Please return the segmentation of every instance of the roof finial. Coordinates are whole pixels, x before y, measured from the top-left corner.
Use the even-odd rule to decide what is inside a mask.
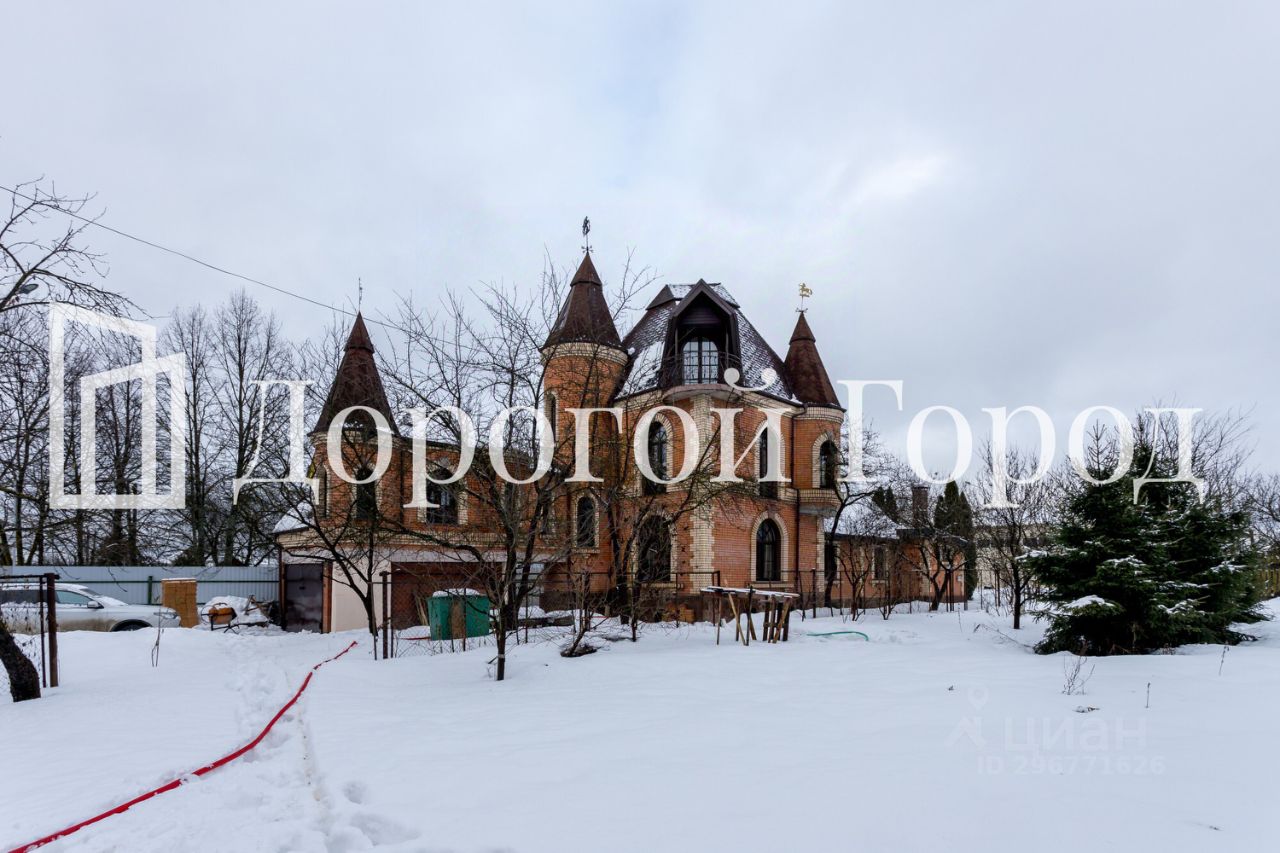
[[[358,293],[357,310],[359,314],[362,310],[363,286],[361,277],[358,277]]]
[[[813,291],[807,284],[803,282],[799,284],[799,289],[800,307],[796,310],[802,314],[806,312],[805,300],[813,295]]]
[[[584,253],[589,254],[591,249],[589,241],[589,235],[591,228],[589,217],[584,217],[582,227],[582,233],[584,240]]]

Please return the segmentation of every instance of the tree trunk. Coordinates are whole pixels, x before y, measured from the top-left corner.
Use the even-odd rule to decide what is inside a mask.
[[[498,624],[495,626],[496,658],[495,681],[503,681],[505,677],[506,649],[506,633],[505,606],[499,608]]]
[[[1016,575],[1013,579],[1013,629],[1020,629],[1022,605],[1021,585],[1020,580]]]
[[[37,698],[41,695],[39,675],[34,665],[18,646],[4,622],[0,619],[0,659],[8,676],[11,696],[14,702]]]

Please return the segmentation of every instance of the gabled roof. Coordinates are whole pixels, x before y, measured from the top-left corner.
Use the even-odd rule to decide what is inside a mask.
[[[761,392],[788,402],[800,402],[791,389],[783,362],[744,315],[738,303],[722,284],[700,281],[695,284],[679,284],[666,286],[650,304],[646,312],[623,340],[622,345],[630,357],[629,371],[615,397],[621,398],[664,387],[663,363],[669,331],[683,309],[692,304],[699,294],[706,294],[733,319],[737,332],[742,375],[739,384],[745,387],[764,388]],[[767,368],[776,374],[771,382],[765,383],[762,374]],[[668,290],[671,298],[665,297]]]
[[[345,348],[345,352],[313,433],[324,432],[328,430],[335,416],[340,412],[352,406],[366,406],[382,414],[391,428],[393,434],[399,434],[395,419],[391,411],[374,357],[374,347],[362,316],[359,312],[356,317]]]
[[[816,339],[807,322],[806,315],[801,311],[791,338],[788,352],[785,361],[785,366],[793,391],[801,402],[810,404],[840,408],[840,403],[816,347]]]
[[[577,342],[593,343],[620,349],[622,344],[603,292],[603,286],[588,252],[572,280],[568,296],[545,343],[544,348],[564,343]]]

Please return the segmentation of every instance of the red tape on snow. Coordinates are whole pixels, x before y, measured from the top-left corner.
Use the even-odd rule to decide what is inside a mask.
[[[356,646],[358,642],[354,641],[337,654],[313,666],[294,695],[279,709],[255,738],[236,750],[210,763],[105,812],[29,843],[13,849],[10,853],[26,853],[69,835],[112,816],[120,814],[139,804],[166,792],[177,788],[190,778],[202,776],[239,758],[258,746],[284,714],[296,703],[308,686],[315,672],[324,665],[340,658]]]

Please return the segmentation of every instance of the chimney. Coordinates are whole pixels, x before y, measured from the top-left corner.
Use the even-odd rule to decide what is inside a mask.
[[[912,522],[915,527],[927,527],[930,488],[926,485],[913,485],[911,491]]]

